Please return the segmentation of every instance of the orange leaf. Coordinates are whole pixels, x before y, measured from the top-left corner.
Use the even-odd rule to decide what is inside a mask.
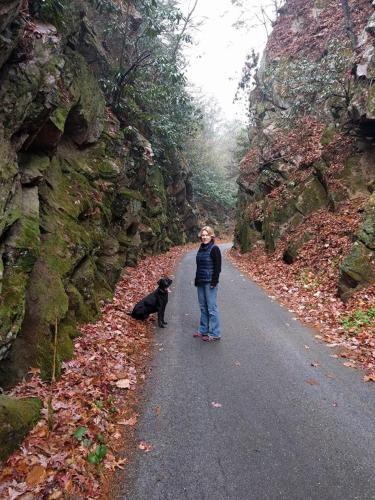
[[[306,380],[305,381],[305,382],[311,385],[320,385],[318,381],[315,379],[311,378]]]
[[[35,486],[40,483],[45,479],[46,475],[46,469],[40,465],[36,465],[31,469],[26,478],[26,483],[30,486]]]

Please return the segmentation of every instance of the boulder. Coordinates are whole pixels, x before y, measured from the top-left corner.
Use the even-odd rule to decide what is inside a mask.
[[[0,460],[4,460],[22,441],[26,435],[39,419],[41,407],[41,402],[36,398],[16,399],[8,396],[0,395]]]

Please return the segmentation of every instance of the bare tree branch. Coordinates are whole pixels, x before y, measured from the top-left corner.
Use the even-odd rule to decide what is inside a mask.
[[[176,59],[179,48],[184,35],[189,25],[193,15],[198,3],[198,0],[195,0],[195,2],[192,8],[188,14],[185,19],[184,25],[180,33],[177,38],[175,46],[172,53],[172,61],[175,61]]]

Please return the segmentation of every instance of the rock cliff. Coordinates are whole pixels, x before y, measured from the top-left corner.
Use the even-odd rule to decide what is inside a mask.
[[[250,95],[251,147],[241,164],[235,236],[236,242],[243,252],[249,251],[255,242],[263,242],[268,252],[273,252],[282,238],[285,245],[284,260],[291,263],[297,258],[299,249],[314,236],[309,233],[309,216],[319,210],[334,213],[345,210],[346,205],[355,200],[356,213],[350,215],[359,219],[355,231],[348,225],[339,236],[352,238],[352,245],[339,263],[338,293],[345,300],[356,291],[373,283],[375,279],[375,221],[374,217],[375,161],[374,137],[375,133],[373,84],[374,52],[374,11],[368,0],[350,1],[345,9],[345,3],[327,0],[288,0],[280,10],[255,79],[255,85]]]
[[[146,125],[114,113],[106,96],[102,78],[112,70],[118,54],[118,40],[104,37],[103,14],[94,1],[28,2],[22,0],[1,0],[0,5],[0,102],[0,290],[0,385],[6,387],[27,373],[30,366],[39,367],[43,378],[51,377],[54,332],[57,325],[57,367],[72,356],[72,340],[77,334],[77,323],[91,320],[97,315],[101,301],[110,297],[122,268],[133,265],[145,254],[166,251],[171,245],[182,243],[197,232],[197,218],[193,206],[189,171],[176,149],[154,155],[151,130]],[[128,3],[126,12],[115,10],[112,20],[129,23],[131,37],[142,24],[142,18],[133,5]]]

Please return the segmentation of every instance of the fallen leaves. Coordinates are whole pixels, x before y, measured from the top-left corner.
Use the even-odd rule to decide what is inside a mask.
[[[144,441],[141,441],[138,446],[138,448],[147,453],[151,451],[152,451],[153,447],[151,444]]]
[[[320,385],[318,381],[316,379],[310,378],[304,381],[306,382],[306,383],[310,385]]]
[[[250,253],[242,255],[236,250],[232,250],[226,254],[242,274],[246,274],[254,281],[265,288],[267,294],[274,297],[296,315],[300,321],[317,330],[314,339],[325,341],[330,348],[341,347],[340,352],[331,357],[345,357],[359,368],[364,368],[369,376],[375,375],[375,325],[370,323],[354,333],[344,329],[342,319],[350,316],[358,310],[367,311],[375,302],[375,285],[359,291],[344,304],[337,296],[337,284],[340,264],[352,245],[351,235],[355,233],[360,223],[361,218],[359,209],[364,200],[360,196],[342,204],[335,213],[330,213],[325,210],[321,210],[308,216],[302,224],[291,233],[285,232],[278,242],[274,254],[267,254],[261,246],[254,245]],[[286,264],[281,258],[290,240],[301,238],[307,231],[313,237],[301,247],[297,260],[292,264]]]
[[[129,389],[130,387],[130,380],[128,379],[122,379],[120,380],[119,380],[115,383],[116,387],[123,389]]]
[[[343,366],[350,368],[357,368],[357,364],[356,366],[355,362],[345,362],[344,361]]]
[[[30,471],[27,475],[26,480],[27,485],[30,486],[35,486],[43,481],[46,477],[47,473],[45,468],[39,465],[35,465]]]
[[[118,423],[120,425],[133,426],[137,423],[138,417],[139,416],[135,415],[134,416],[126,420],[119,420]]]
[[[53,412],[53,426],[49,432],[47,422],[47,409],[50,386],[41,380],[39,369],[31,369],[28,380],[15,387],[11,394],[20,397],[36,396],[43,402],[42,417],[21,445],[0,468],[0,498],[43,498],[51,500],[63,498],[63,491],[71,498],[96,498],[103,497],[101,481],[104,477],[100,470],[104,469],[106,478],[117,468],[123,468],[126,460],[119,457],[119,449],[124,445],[121,430],[131,429],[136,425],[138,416],[129,406],[129,398],[135,399],[134,391],[140,380],[144,380],[151,347],[152,322],[137,322],[126,314],[137,301],[155,287],[161,274],[171,275],[177,260],[190,247],[176,247],[167,253],[143,259],[136,268],[126,268],[118,284],[112,301],[102,305],[100,318],[96,323],[83,325],[81,329],[81,336],[75,340],[75,358],[63,364],[62,377],[55,384],[52,402]],[[146,442],[143,451],[148,452],[152,448]]]

